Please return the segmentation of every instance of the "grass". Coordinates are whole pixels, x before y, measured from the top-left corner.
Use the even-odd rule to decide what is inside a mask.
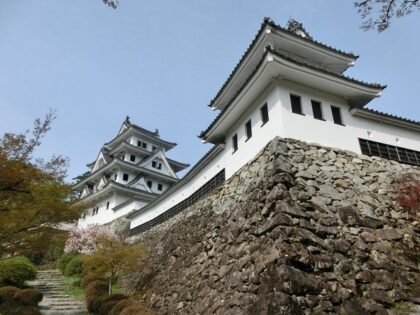
[[[79,276],[74,276],[70,277],[62,276],[63,280],[66,285],[64,289],[65,293],[73,297],[78,300],[84,300],[84,291],[83,289],[79,287],[81,277]]]

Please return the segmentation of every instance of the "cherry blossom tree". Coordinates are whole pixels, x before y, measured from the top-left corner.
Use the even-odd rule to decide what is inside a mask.
[[[65,252],[78,252],[82,254],[92,254],[98,250],[103,242],[103,240],[108,240],[115,241],[119,240],[118,236],[111,230],[108,227],[95,224],[89,226],[85,228],[74,228],[70,231],[69,236],[64,249]]]

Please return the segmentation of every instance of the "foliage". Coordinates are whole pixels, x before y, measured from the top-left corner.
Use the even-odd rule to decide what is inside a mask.
[[[28,288],[19,291],[15,293],[14,298],[17,304],[21,305],[30,306],[34,306],[38,305],[38,303],[42,301],[43,295],[41,291],[37,289],[32,288]]]
[[[389,28],[392,18],[405,16],[420,8],[420,0],[365,0],[363,1],[356,1],[354,4],[358,11],[364,21],[361,26],[362,29],[367,30],[376,29],[379,33]]]
[[[109,287],[109,294],[112,294],[112,282],[118,277],[125,276],[138,271],[144,268],[144,259],[145,247],[140,244],[128,244],[119,239],[101,239],[101,245],[97,251],[93,254],[84,256],[85,267],[88,272],[92,271],[108,279]]]
[[[85,298],[88,311],[92,313],[97,314],[101,305],[104,300],[108,295],[108,286],[106,282],[106,281],[97,280],[92,282],[86,287],[85,292]]]
[[[80,287],[82,288],[86,288],[88,284],[94,281],[101,280],[105,280],[102,276],[95,273],[89,272],[91,273],[87,273],[81,280],[80,283]]]
[[[402,176],[395,180],[394,184],[394,188],[396,192],[396,196],[395,199],[400,206],[407,209],[413,217],[420,213],[420,180],[415,178],[411,176]]]
[[[75,200],[71,186],[64,183],[68,161],[60,156],[54,156],[48,161],[33,158],[34,151],[41,145],[41,140],[50,129],[52,122],[55,118],[54,112],[50,111],[43,120],[36,119],[31,134],[27,132],[18,134],[6,133],[0,139],[0,210],[2,219],[0,221],[0,257],[12,255],[25,249],[35,247],[46,248],[45,242],[53,238],[56,232],[57,225],[66,222],[71,222],[78,218],[83,209],[73,205]]]
[[[114,9],[116,9],[118,6],[119,5],[118,0],[102,0],[104,4],[105,4]]]
[[[4,287],[0,287],[0,304],[7,301],[12,299],[16,292],[17,293],[19,290],[19,288],[12,286],[2,286]]]
[[[83,274],[83,263],[82,259],[80,255],[77,255],[70,260],[66,267],[64,271],[64,275],[68,277],[70,276],[81,275]]]
[[[75,257],[80,255],[79,253],[75,252],[69,252],[65,253],[58,259],[57,266],[60,270],[64,273],[65,270],[70,261]]]
[[[154,314],[150,312],[150,311],[144,304],[140,303],[137,302],[124,308],[120,314],[121,315],[151,315]]]
[[[8,258],[0,260],[0,285],[9,285],[22,286],[26,280],[30,280],[35,278],[37,273],[35,266],[25,257],[21,256],[16,256],[14,257]]]
[[[119,315],[124,309],[125,308],[133,304],[133,303],[131,300],[127,299],[123,300],[122,300],[115,304],[114,306],[109,313],[109,315]]]
[[[38,304],[42,299],[42,293],[37,289],[25,289],[21,290],[15,287],[9,286],[0,287],[0,309],[2,315],[41,315],[41,314],[38,308]]]
[[[116,234],[111,230],[108,227],[95,224],[89,226],[85,228],[73,228],[70,232],[69,236],[64,249],[65,252],[78,252],[84,254],[91,254],[96,251],[100,247],[101,239],[117,240],[118,238]]]
[[[128,297],[122,294],[114,294],[107,296],[102,302],[100,307],[98,313],[102,315],[108,315],[116,304],[122,300],[128,299]]]

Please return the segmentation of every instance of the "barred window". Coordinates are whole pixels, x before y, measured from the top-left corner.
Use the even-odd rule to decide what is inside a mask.
[[[363,139],[359,139],[359,142],[362,154],[372,156],[376,156],[390,160],[394,160],[402,163],[420,166],[420,152],[409,149],[404,148],[372,141]]]

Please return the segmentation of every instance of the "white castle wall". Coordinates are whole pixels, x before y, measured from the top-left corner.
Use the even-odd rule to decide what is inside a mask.
[[[277,136],[288,138],[293,138],[322,145],[361,153],[358,138],[362,138],[415,150],[420,150],[420,134],[403,128],[358,117],[352,116],[344,99],[283,80],[279,80],[273,83],[262,92],[259,97],[252,101],[247,109],[226,134],[226,146],[205,168],[180,188],[173,192],[151,208],[138,214],[130,223],[132,228],[149,221],[188,197],[221,170],[225,168],[226,179],[230,177],[245,164],[251,160],[272,139]],[[291,113],[290,93],[301,96],[303,115]],[[312,112],[311,99],[321,102],[325,121],[315,119]],[[331,112],[331,105],[340,107],[343,122],[345,126],[334,124]],[[267,102],[269,113],[269,120],[263,127],[260,115],[260,108]],[[252,137],[246,141],[245,124],[250,118],[252,122]],[[233,154],[231,137],[236,133],[238,134],[238,150]]]

